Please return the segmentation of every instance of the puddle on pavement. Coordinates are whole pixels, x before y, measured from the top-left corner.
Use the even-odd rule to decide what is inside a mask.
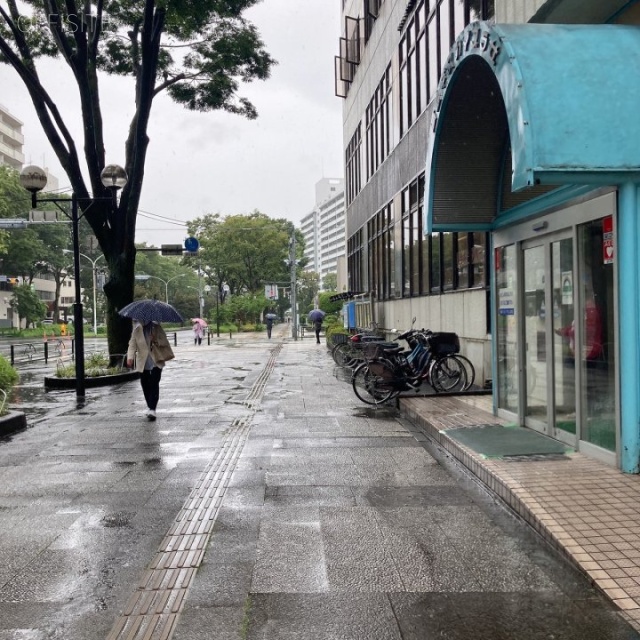
[[[355,413],[351,414],[355,417],[362,417],[370,419],[388,419],[396,417],[399,415],[399,411],[395,408],[391,407],[373,407],[362,407],[354,408]]]

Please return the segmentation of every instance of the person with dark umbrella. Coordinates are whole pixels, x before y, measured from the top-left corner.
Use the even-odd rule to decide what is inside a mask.
[[[159,388],[162,370],[166,362],[175,357],[165,332],[159,321],[183,322],[182,316],[170,305],[154,300],[134,301],[121,310],[119,314],[134,320],[126,358],[127,366],[131,368],[135,365],[136,369],[141,375],[140,379],[144,397],[148,408],[146,414],[149,421],[156,421],[156,410],[159,399]]]
[[[320,344],[320,334],[323,320],[325,316],[325,312],[321,310],[316,308],[309,312],[308,316],[310,320],[313,324],[316,338],[316,344]]]
[[[274,321],[277,317],[275,313],[271,312],[265,314],[265,320],[267,332],[267,335],[268,339],[271,339],[272,329]]]
[[[149,421],[156,421],[156,410],[159,399],[159,388],[162,370],[167,360],[172,359],[174,355],[165,332],[160,324],[152,322],[145,324],[135,321],[129,342],[127,354],[127,366],[132,368],[134,364],[134,359],[137,353],[136,368],[141,374],[140,380],[143,393],[148,409],[146,414]]]

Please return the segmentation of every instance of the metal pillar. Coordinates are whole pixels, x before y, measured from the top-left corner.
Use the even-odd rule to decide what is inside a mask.
[[[291,239],[290,246],[290,256],[289,256],[291,280],[291,295],[292,321],[293,340],[298,340],[298,318],[297,309],[296,286],[296,243],[295,232],[294,232]]]
[[[78,406],[83,405],[85,400],[84,343],[83,308],[81,295],[80,266],[79,233],[78,201],[74,192],[72,195],[72,207],[71,216],[72,224],[75,291],[74,316],[74,329],[76,376],[76,395]]]

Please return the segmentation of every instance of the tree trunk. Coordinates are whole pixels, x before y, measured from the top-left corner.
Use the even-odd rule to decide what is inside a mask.
[[[109,264],[110,280],[105,284],[104,291],[107,303],[106,313],[108,330],[107,334],[110,363],[114,365],[122,363],[126,354],[131,330],[131,319],[121,317],[118,312],[133,299],[135,258],[126,259],[127,254],[123,256],[116,256],[114,260],[107,256]]]

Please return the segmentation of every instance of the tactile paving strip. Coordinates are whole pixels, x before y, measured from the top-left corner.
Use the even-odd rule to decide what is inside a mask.
[[[245,404],[252,411],[233,422],[219,454],[209,464],[203,472],[166,535],[121,615],[108,635],[107,640],[168,640],[172,635],[187,592],[203,559],[212,530],[227,487],[248,436],[255,411],[260,404],[267,381],[282,347],[282,344],[275,346],[267,363],[252,387]]]

